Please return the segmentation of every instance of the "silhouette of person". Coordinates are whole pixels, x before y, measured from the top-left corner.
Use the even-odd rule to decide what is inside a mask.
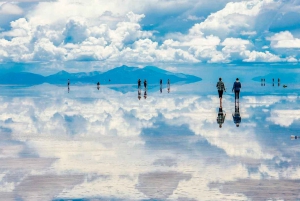
[[[278,84],[280,82],[280,78],[278,78]]]
[[[68,78],[68,83],[67,84],[69,88],[70,85],[70,80]]]
[[[138,90],[138,98],[140,101],[141,97],[141,92],[139,88]]]
[[[235,104],[235,112],[232,114],[233,120],[236,125],[236,127],[240,127],[239,126],[241,122],[241,116],[239,110],[239,104]]]
[[[138,89],[140,89],[141,85],[141,81],[142,80],[138,79]]]
[[[168,88],[168,94],[170,91],[170,82],[169,78],[167,82]]]
[[[236,78],[236,81],[234,82],[232,90],[235,94],[235,101],[238,100],[239,102],[239,96],[241,87],[241,83],[239,82],[239,78]]]
[[[144,83],[145,91],[147,88],[147,82],[145,78]]]
[[[225,86],[223,82],[222,83],[222,78],[220,77],[218,82],[217,83],[216,88],[217,86],[220,102],[220,108],[222,108],[222,99],[223,91],[227,92],[226,91]]]
[[[147,97],[147,92],[145,90],[144,95],[144,99],[148,98]]]
[[[70,90],[70,89],[68,85],[68,94]]]
[[[162,85],[162,79],[160,79],[160,85]]]
[[[217,123],[219,124],[219,128],[222,128],[222,124],[223,124],[225,120],[226,114],[220,106],[219,109],[217,119]]]
[[[100,82],[98,82],[97,84],[97,88],[99,91],[100,87]]]

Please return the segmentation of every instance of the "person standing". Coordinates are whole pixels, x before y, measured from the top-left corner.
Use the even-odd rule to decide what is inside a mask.
[[[140,89],[141,85],[141,81],[142,80],[138,79],[138,89]]]
[[[240,84],[239,78],[236,78],[236,81],[234,82],[232,90],[235,94],[235,101],[238,100],[239,100],[239,96],[241,87],[241,82]]]
[[[220,108],[222,108],[222,99],[223,91],[227,92],[226,91],[225,86],[223,82],[222,83],[222,78],[219,78],[219,81],[217,83],[216,88],[217,86],[220,102]]]
[[[144,83],[145,91],[147,88],[147,82],[145,78]]]

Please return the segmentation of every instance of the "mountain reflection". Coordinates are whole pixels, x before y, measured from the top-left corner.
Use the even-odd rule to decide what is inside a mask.
[[[239,103],[235,105],[234,95],[229,93],[223,96],[222,108],[216,108],[220,101],[215,92],[199,93],[196,86],[192,92],[185,92],[189,87],[172,85],[172,93],[158,93],[157,87],[153,92],[138,88],[138,97],[141,101],[136,100],[136,84],[134,92],[122,93],[101,85],[101,94],[95,86],[72,86],[72,93],[66,93],[65,88],[45,84],[31,88],[9,90],[5,88],[1,91],[0,140],[1,186],[0,197],[9,200],[37,200],[37,191],[41,200],[95,199],[106,200],[151,200],[233,200],[296,199],[293,193],[298,191],[295,187],[298,183],[300,145],[297,140],[290,140],[290,135],[295,135],[299,127],[300,101],[296,94],[274,94],[257,95],[248,94],[244,88]],[[229,117],[225,122],[226,111],[232,112],[234,125]],[[241,113],[243,117],[243,130],[235,128],[241,123]],[[18,91],[18,96],[12,94],[14,90]],[[263,189],[255,188],[259,183]]]

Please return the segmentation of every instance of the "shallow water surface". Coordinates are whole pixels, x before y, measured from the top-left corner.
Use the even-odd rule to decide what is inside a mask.
[[[161,94],[158,85],[153,84],[145,100],[143,88],[139,101],[136,86],[106,85],[97,90],[96,86],[71,86],[69,93],[66,87],[45,84],[31,87],[1,86],[0,95],[0,165],[0,198],[6,200],[156,200],[300,200],[300,170],[299,166],[300,140],[291,140],[290,135],[299,135],[300,102],[297,83],[282,81],[281,86],[268,80],[263,87],[260,82],[251,81],[253,77],[267,75],[263,73],[241,77],[242,87],[241,97],[238,105],[241,122],[238,128],[233,120],[236,105],[231,90],[236,71],[223,76],[227,90],[223,98],[223,110],[226,116],[221,128],[217,122],[219,103],[215,86],[219,75],[212,75],[214,79],[206,78],[204,74],[202,82],[186,85],[171,85],[170,94],[164,86]],[[284,83],[289,83],[287,88],[281,87]]]

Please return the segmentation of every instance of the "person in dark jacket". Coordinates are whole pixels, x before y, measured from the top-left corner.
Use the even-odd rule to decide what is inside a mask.
[[[140,89],[141,85],[141,81],[142,80],[138,79],[138,89]]]
[[[239,78],[236,78],[236,81],[234,82],[232,90],[235,94],[235,100],[239,100],[239,96],[241,87],[241,83],[239,82]]]
[[[222,83],[222,78],[219,78],[219,81],[217,83],[216,88],[217,86],[220,102],[220,108],[222,108],[222,99],[223,91],[227,92],[226,91],[225,86],[223,82]]]

